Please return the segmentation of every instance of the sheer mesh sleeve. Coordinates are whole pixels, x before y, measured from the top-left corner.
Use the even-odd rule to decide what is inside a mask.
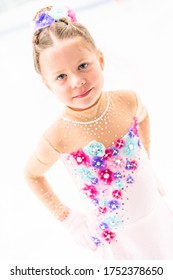
[[[138,94],[135,93],[136,98],[137,110],[136,114],[138,117],[138,119],[139,123],[143,121],[146,117],[148,113],[147,114],[147,110],[146,108],[142,102]]]
[[[140,98],[137,94],[136,96],[137,108],[137,114],[139,125],[139,131],[141,140],[148,154],[148,157],[150,154],[150,124],[148,112],[146,108],[142,103]]]
[[[44,135],[40,140],[37,147],[34,152],[32,156],[29,159],[27,163],[25,168],[26,174],[27,174],[34,177],[38,177],[43,175],[59,158],[59,154],[50,144],[45,137]]]

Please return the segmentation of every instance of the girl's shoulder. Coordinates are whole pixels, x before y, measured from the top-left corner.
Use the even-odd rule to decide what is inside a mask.
[[[109,93],[112,103],[116,106],[121,107],[129,112],[129,111],[133,114],[131,115],[135,115],[137,114],[138,104],[138,100],[137,95],[134,91],[130,90],[116,90],[114,91],[110,91]]]
[[[59,143],[61,142],[62,126],[61,119],[59,118],[57,119],[44,131],[43,136],[49,143],[52,147],[52,148],[58,152],[59,152]]]
[[[113,106],[117,107],[117,104],[119,104],[118,108],[122,108],[122,110],[126,111],[126,112],[131,114],[132,117],[137,116],[139,122],[142,122],[148,114],[148,112],[147,108],[143,102],[141,101],[141,97],[135,92],[131,90],[118,90],[110,92],[110,96],[113,104]]]

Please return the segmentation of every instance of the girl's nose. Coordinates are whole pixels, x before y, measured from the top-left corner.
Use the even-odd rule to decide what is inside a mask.
[[[74,79],[73,77],[72,84],[72,89],[80,88],[82,86],[86,84],[86,83],[85,79],[76,77]]]

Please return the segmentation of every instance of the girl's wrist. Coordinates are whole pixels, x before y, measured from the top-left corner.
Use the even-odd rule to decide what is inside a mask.
[[[53,213],[55,217],[56,218],[60,221],[63,222],[67,219],[70,214],[70,209],[64,205],[62,204],[61,204],[57,207],[57,211]]]
[[[53,191],[49,191],[49,192],[44,193],[42,197],[44,203],[50,211],[51,211],[55,218],[61,221],[65,220],[68,216],[70,212],[70,209],[68,207],[61,203],[61,202],[58,198],[54,193]]]

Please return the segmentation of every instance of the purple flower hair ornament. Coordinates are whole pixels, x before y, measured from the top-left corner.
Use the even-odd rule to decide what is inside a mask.
[[[59,21],[61,18],[66,17],[70,19],[72,23],[77,21],[76,16],[74,11],[66,7],[62,7],[56,6],[55,7],[51,7],[53,8],[49,11],[46,11],[42,13],[36,18],[35,22],[35,26],[34,30],[36,31],[44,28],[49,26],[56,21]]]

